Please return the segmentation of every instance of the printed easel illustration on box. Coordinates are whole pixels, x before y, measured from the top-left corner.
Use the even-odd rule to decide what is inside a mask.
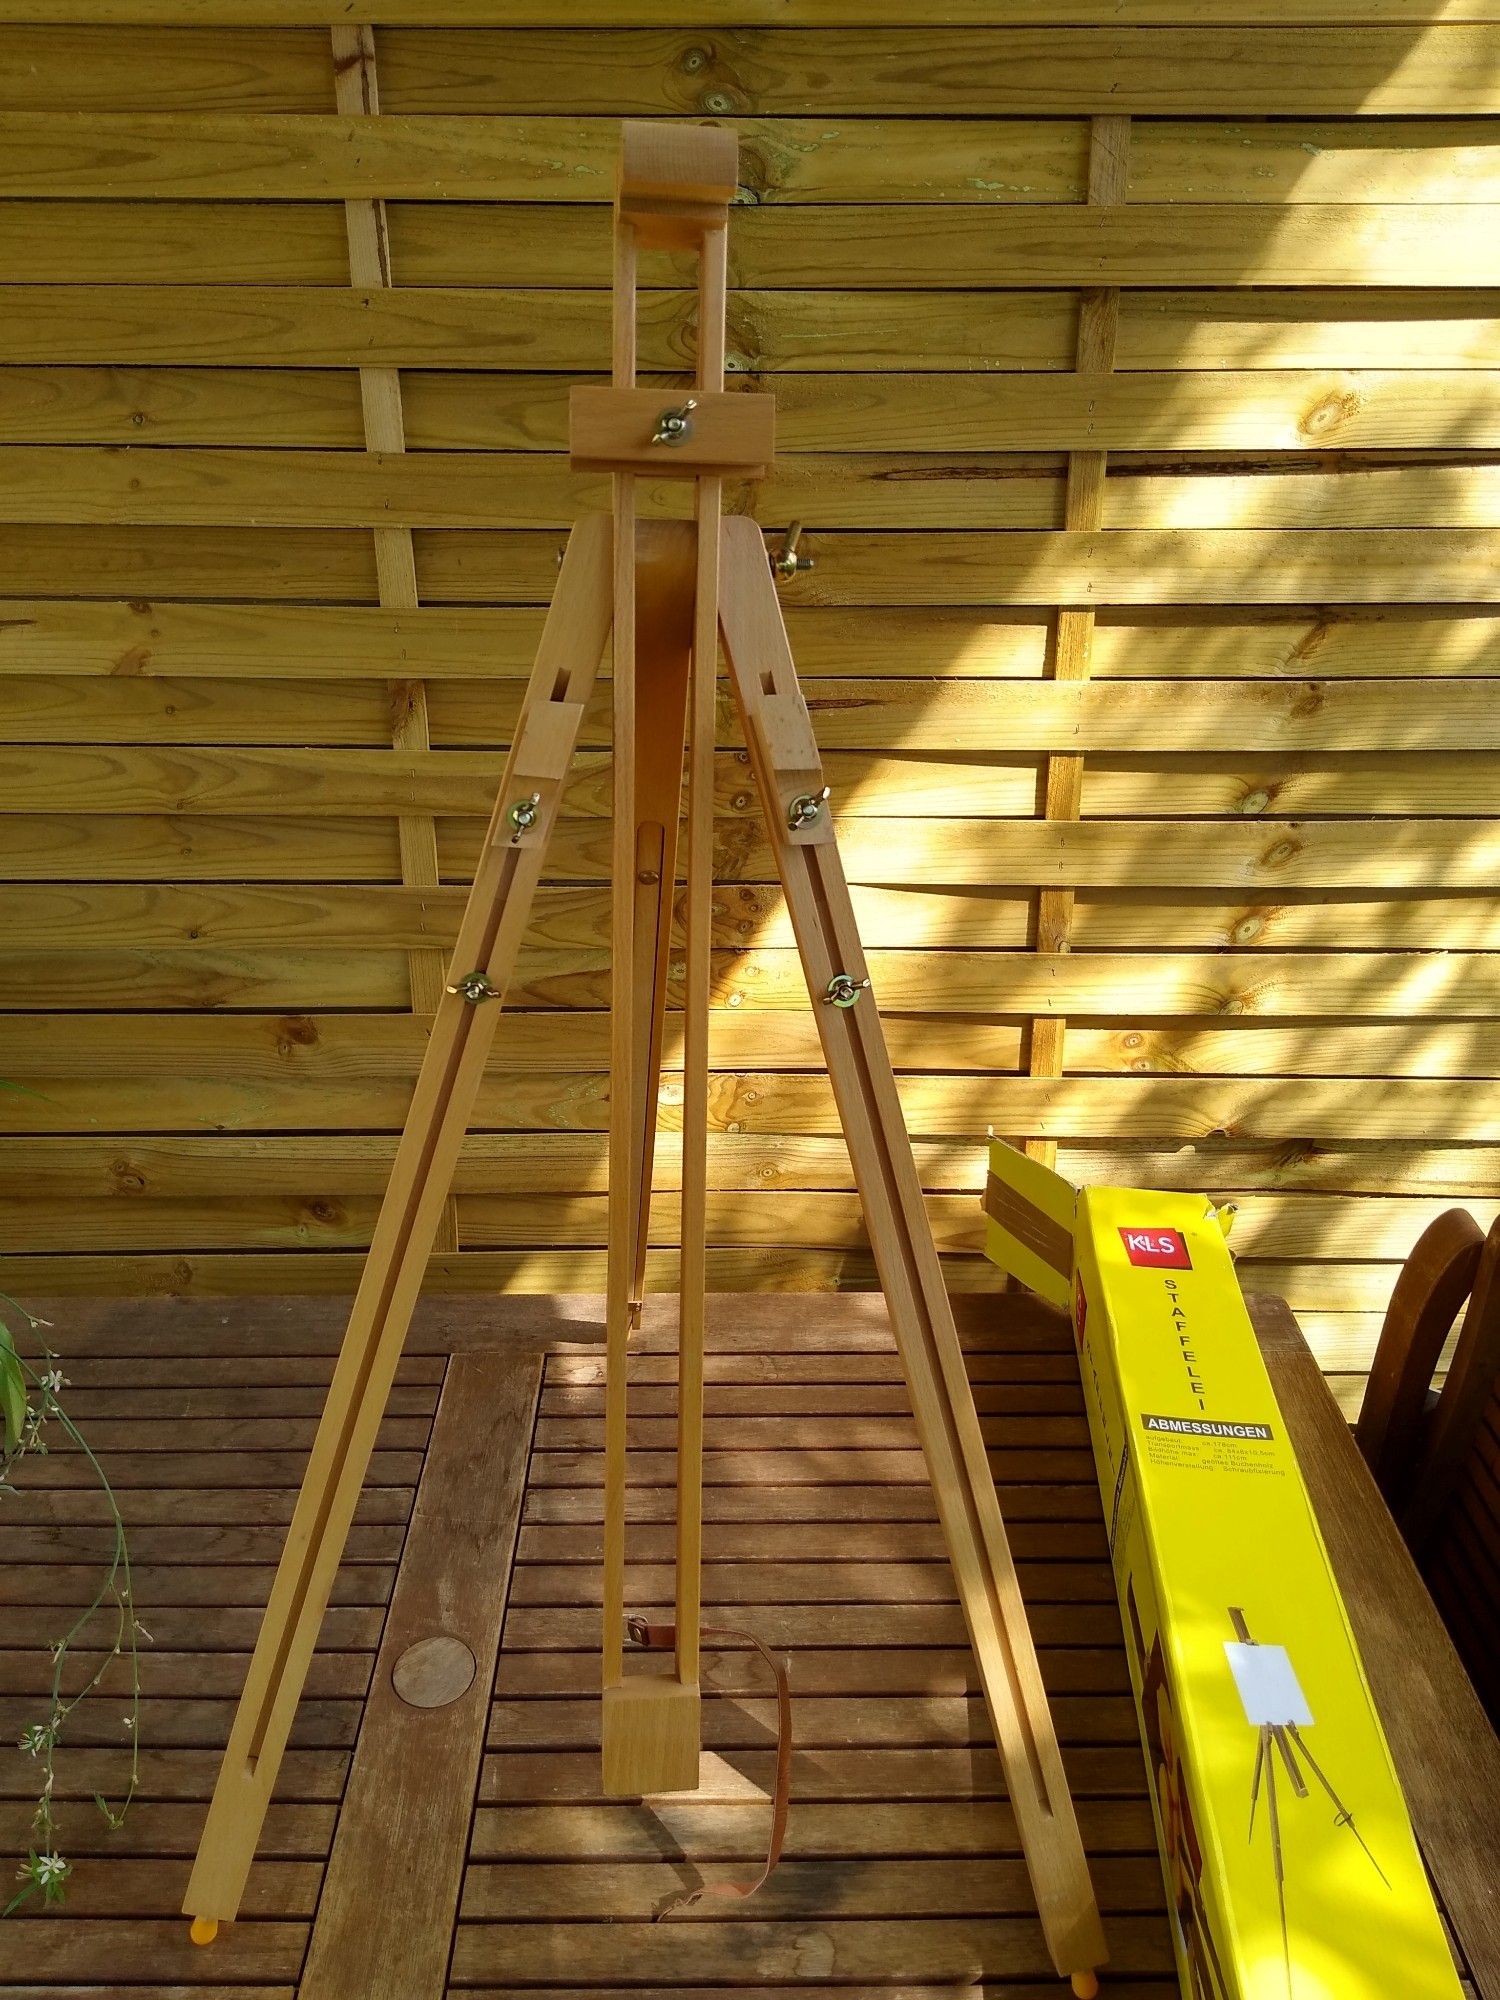
[[[686,123],[625,125],[615,219],[611,385],[576,388],[571,405],[571,464],[612,474],[612,515],[584,519],[572,531],[438,1011],[183,1905],[199,1943],[236,1915],[553,832],[586,706],[607,644],[613,657],[613,878],[603,1632],[603,1790],[613,1797],[693,1790],[699,1785],[703,1366],[715,704],[721,642],[1052,1964],[1085,1997],[1096,1991],[1105,1937],[835,838],[834,811],[757,523],[721,517],[724,477],[758,478],[773,454],[774,398],[724,387],[728,208],[738,185],[737,141],[731,132]],[[626,1363],[631,1330],[641,1312],[670,957],[685,959],[676,1616],[671,1626],[640,1629],[672,1650],[669,1671],[625,1672]],[[637,253],[657,249],[697,255],[698,359],[691,395],[636,383]],[[636,522],[636,479],[690,484],[693,520]],[[671,954],[684,741],[687,743],[686,950]]]
[[[1316,1722],[1285,1645],[1259,1643],[1252,1638],[1243,1610],[1232,1606],[1228,1613],[1236,1638],[1225,1642],[1225,1652],[1248,1722],[1258,1732],[1250,1800],[1250,1837],[1254,1839],[1257,1811],[1264,1791],[1272,1867],[1276,1886],[1288,1995],[1293,1991],[1285,1865],[1277,1787],[1277,1765],[1283,1766],[1293,1799],[1309,1799],[1308,1773],[1335,1807],[1334,1827],[1346,1829],[1357,1842],[1387,1889],[1389,1880],[1357,1828],[1353,1814],[1328,1779],[1302,1734]]]

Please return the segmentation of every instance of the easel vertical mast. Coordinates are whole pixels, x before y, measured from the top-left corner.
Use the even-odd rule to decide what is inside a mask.
[[[699,1651],[702,1484],[702,1362],[706,1281],[707,1083],[721,472],[701,461],[701,427],[734,417],[723,391],[727,208],[736,183],[737,149],[732,135],[709,128],[631,125],[625,131],[615,223],[614,367],[610,392],[574,395],[573,463],[605,463],[612,469],[616,523],[615,606],[613,1024],[602,1648],[604,1785],[616,1795],[696,1787],[699,1750]],[[677,1471],[677,1542],[673,1672],[624,1675],[628,1339],[640,1309],[646,1258],[685,727],[689,752]],[[643,415],[649,418],[645,449],[694,482],[691,566],[682,590],[691,615],[689,678],[661,675],[651,687],[638,667],[637,565],[626,557],[634,542],[634,471]],[[699,351],[693,396],[663,409],[657,392],[638,392],[634,381],[637,253],[639,247],[697,251]],[[661,765],[654,785],[641,782],[646,758]]]
[[[202,1943],[235,1916],[528,916],[601,651],[613,629],[614,774],[609,1268],[604,1472],[603,1789],[614,1796],[694,1789],[697,1784],[715,684],[721,638],[1050,1955],[1083,1997],[1106,1953],[1092,1887],[835,838],[829,793],[756,524],[721,520],[723,477],[759,478],[773,454],[774,404],[768,395],[723,390],[727,212],[738,168],[732,133],[680,124],[626,124],[615,234],[613,380],[571,397],[571,464],[613,475],[613,518],[580,523],[569,545],[437,1015],[184,1903]],[[685,735],[689,741],[675,1655],[669,1671],[624,1672],[628,1336],[639,1314],[647,1246]],[[641,247],[695,251],[701,351],[692,395],[663,404],[668,392],[635,385],[636,254]],[[693,521],[636,522],[635,479],[642,470],[695,488]]]

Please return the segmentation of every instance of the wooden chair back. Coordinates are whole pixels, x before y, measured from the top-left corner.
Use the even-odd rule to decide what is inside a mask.
[[[1492,1721],[1500,1728],[1500,1220],[1486,1236],[1465,1209],[1443,1213],[1424,1233],[1400,1272],[1385,1319],[1356,1436]],[[1464,1317],[1442,1389],[1431,1386],[1441,1353],[1460,1311]]]

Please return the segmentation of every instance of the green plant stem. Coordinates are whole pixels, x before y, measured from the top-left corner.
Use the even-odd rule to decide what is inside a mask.
[[[51,1855],[55,1836],[55,1749],[69,1717],[85,1699],[99,1688],[113,1660],[126,1651],[130,1664],[130,1711],[127,1722],[131,1740],[131,1767],[124,1795],[116,1807],[96,1792],[95,1803],[112,1828],[120,1827],[139,1788],[141,1691],[139,1640],[142,1632],[134,1608],[128,1542],[119,1505],[98,1458],[61,1403],[48,1378],[17,1352],[15,1358],[39,1397],[37,1427],[54,1420],[88,1463],[110,1508],[115,1543],[102,1580],[90,1604],[51,1648],[53,1664],[49,1695],[49,1712],[42,1743],[43,1780],[33,1826],[43,1854]],[[73,1646],[108,1599],[117,1609],[113,1642],[96,1669],[73,1696],[64,1698],[62,1686],[66,1663]],[[0,1911],[2,1918],[39,1893],[47,1900],[61,1900],[61,1886],[53,1896],[32,1873],[22,1890]],[[43,1323],[8,1295],[0,1294],[26,1322],[33,1334]],[[55,1365],[59,1358],[45,1340],[38,1338],[46,1365]],[[4,1472],[22,1453],[5,1460]]]

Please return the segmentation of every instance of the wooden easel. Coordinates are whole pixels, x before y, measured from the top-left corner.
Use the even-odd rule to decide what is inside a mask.
[[[615,237],[612,386],[575,388],[571,408],[572,465],[613,474],[613,516],[583,519],[572,531],[440,1003],[183,1904],[200,1943],[236,1914],[559,812],[560,799],[599,664],[612,634],[614,823],[603,1625],[603,1790],[614,1797],[698,1786],[703,1358],[715,693],[721,639],[1051,1957],[1084,1996],[1106,1954],[1098,1911],[838,852],[818,750],[797,680],[760,532],[750,519],[721,520],[722,479],[762,474],[773,455],[774,399],[723,390],[727,208],[738,181],[732,133],[704,127],[629,123],[624,127]],[[625,1673],[626,1348],[642,1303],[685,738],[689,744],[675,1656],[669,1672]],[[698,253],[699,364],[688,398],[636,386],[637,248],[689,249]],[[635,479],[642,473],[690,479],[695,489],[694,521],[637,524]]]

